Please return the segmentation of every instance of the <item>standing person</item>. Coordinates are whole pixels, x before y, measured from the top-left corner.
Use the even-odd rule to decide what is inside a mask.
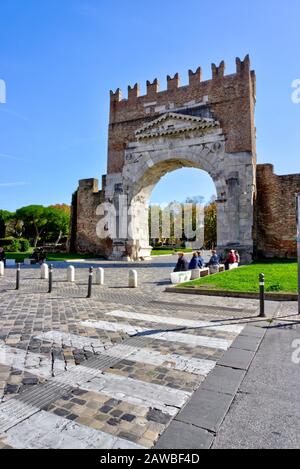
[[[208,263],[207,262],[207,267],[211,266],[215,266],[219,265],[220,261],[219,260],[219,255],[218,257],[217,252],[216,250],[212,250],[211,253],[212,254],[210,259]]]
[[[202,251],[199,251],[197,252],[198,256],[198,268],[202,269],[203,268],[205,267],[205,263],[204,259],[202,255]]]
[[[189,270],[194,270],[198,268],[198,253],[196,252],[194,252],[192,256],[192,258],[189,264]]]
[[[188,271],[189,269],[189,265],[188,261],[185,256],[183,252],[179,252],[178,255],[178,260],[174,270],[174,272],[179,272]]]
[[[0,262],[1,260],[4,264],[5,267],[6,265],[6,261],[5,252],[3,248],[1,246],[0,248]]]

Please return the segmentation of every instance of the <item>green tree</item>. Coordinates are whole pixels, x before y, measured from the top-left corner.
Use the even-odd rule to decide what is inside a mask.
[[[9,221],[12,220],[15,214],[6,210],[0,210],[0,238],[4,238],[6,237],[6,233]]]
[[[212,249],[216,246],[217,242],[217,205],[214,199],[204,207],[204,221],[205,225],[204,232],[205,245],[207,249]]]
[[[29,205],[31,206],[22,207],[16,211],[16,216],[17,220],[24,222],[24,228],[25,234],[33,237],[34,241],[34,247],[36,247],[39,240],[47,223],[47,210],[45,207],[38,205]]]
[[[67,236],[69,232],[70,222],[70,210],[66,210],[64,206],[60,206],[56,205],[57,206],[51,206],[46,209],[47,222],[45,227],[45,231],[48,239],[55,240],[55,244],[58,245],[60,241],[63,236]]]

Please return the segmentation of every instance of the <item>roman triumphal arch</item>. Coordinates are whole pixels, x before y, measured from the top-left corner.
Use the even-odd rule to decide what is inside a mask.
[[[181,167],[192,167],[201,169],[209,173],[215,184],[217,192],[218,210],[217,217],[218,221],[217,236],[219,250],[231,246],[250,247],[252,242],[253,204],[253,173],[251,156],[244,154],[227,154],[225,150],[225,137],[219,123],[215,120],[173,113],[166,113],[161,117],[152,121],[136,131],[136,142],[130,143],[125,150],[125,162],[122,174],[122,180],[123,190],[128,199],[128,204],[131,208],[129,221],[132,228],[132,239],[127,241],[127,249],[133,257],[150,256],[148,221],[148,206],[151,193],[156,183],[168,172]]]
[[[254,116],[255,94],[255,74],[250,69],[249,56],[243,61],[236,59],[236,73],[226,76],[224,61],[218,67],[212,64],[212,80],[202,81],[202,73],[199,67],[196,72],[189,71],[189,84],[181,87],[179,75],[167,78],[167,90],[159,91],[158,79],[147,83],[147,95],[139,96],[139,85],[128,88],[128,99],[122,99],[120,90],[111,93],[107,175],[102,178],[102,189],[98,190],[98,181],[94,179],[80,181],[78,189],[73,198],[73,241],[77,251],[98,253],[112,259],[130,258],[135,260],[147,257],[151,254],[148,231],[148,205],[152,189],[166,173],[182,167],[193,167],[206,171],[214,181],[217,193],[217,243],[220,251],[230,248],[238,248],[245,262],[251,260],[253,252],[253,205],[255,193],[256,162]],[[120,205],[120,195],[130,208],[127,222],[130,227],[130,237],[120,233],[119,224],[123,209]],[[110,222],[105,207],[112,203],[116,208],[116,219]],[[115,235],[111,236],[110,223],[117,223]],[[201,186],[197,191],[201,195]]]

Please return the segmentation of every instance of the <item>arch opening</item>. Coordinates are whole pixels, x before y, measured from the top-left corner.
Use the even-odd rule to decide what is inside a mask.
[[[205,244],[208,248],[215,247],[217,243],[217,205],[216,201],[218,188],[210,174],[201,167],[201,165],[183,158],[164,160],[152,166],[146,170],[133,188],[131,202],[131,224],[133,241],[140,251],[150,253],[153,248],[160,245],[166,245],[178,247],[185,247],[200,248]],[[163,200],[160,195],[160,200],[156,199],[162,186],[170,186],[169,197]],[[184,178],[186,190],[182,191],[180,196],[176,190],[176,186]],[[209,215],[212,224],[216,225],[209,228],[205,225],[205,215],[207,211],[207,224]],[[205,194],[201,194],[197,188],[207,186]],[[191,177],[195,183],[195,188],[191,187],[190,181]],[[182,217],[182,226],[178,226]],[[202,228],[203,234],[199,234]],[[156,222],[152,221],[155,216]]]

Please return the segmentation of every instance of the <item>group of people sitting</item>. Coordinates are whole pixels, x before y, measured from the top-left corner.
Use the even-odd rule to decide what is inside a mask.
[[[174,270],[174,272],[180,272],[197,269],[200,269],[206,266],[203,258],[202,255],[202,251],[196,251],[198,252],[194,252],[190,263],[183,252],[179,252],[178,255],[178,260]]]
[[[231,265],[238,264],[240,263],[240,257],[238,251],[230,250],[226,258],[224,259],[218,255],[216,250],[211,250],[211,256],[209,262],[205,263],[202,251],[194,252],[190,261],[186,258],[183,252],[178,252],[178,260],[174,270],[174,272],[181,272],[190,270],[201,269],[205,267],[216,266],[223,264],[225,265],[225,269],[229,270]]]

